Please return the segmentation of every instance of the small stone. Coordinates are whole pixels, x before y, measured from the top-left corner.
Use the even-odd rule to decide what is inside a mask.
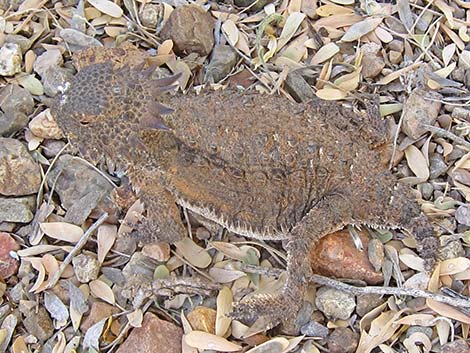
[[[154,29],[158,26],[163,19],[163,15],[164,11],[162,4],[144,4],[141,11],[139,12],[139,16],[141,21],[144,26]]]
[[[446,173],[449,167],[446,163],[442,155],[437,153],[433,153],[430,158],[430,179],[435,179]]]
[[[4,136],[7,137],[11,135],[25,127],[28,123],[29,119],[25,113],[18,111],[8,111],[4,113],[0,113],[0,136]]]
[[[292,97],[298,102],[306,102],[314,98],[315,94],[313,90],[306,80],[302,76],[298,71],[291,71],[287,76],[285,82],[285,88]]]
[[[402,40],[395,39],[388,43],[387,45],[389,49],[397,52],[402,53],[404,49],[404,44]]]
[[[205,75],[205,81],[210,82],[218,82],[227,76],[235,65],[237,61],[237,55],[235,51],[228,45],[216,45],[213,50],[211,61],[207,67]]]
[[[60,30],[59,35],[62,39],[70,45],[70,49],[74,52],[90,47],[95,47],[95,46],[99,47],[103,46],[102,43],[95,38],[91,36],[85,34],[77,30],[70,28],[67,28]]]
[[[28,126],[31,131],[35,136],[46,139],[46,138],[53,139],[61,139],[63,136],[62,132],[48,110],[45,110],[33,118],[30,122]]]
[[[45,94],[50,97],[54,97],[59,94],[61,90],[65,85],[68,82],[72,81],[73,75],[70,70],[64,68],[58,67],[51,67],[46,70],[46,74],[42,77],[41,82],[43,85]]]
[[[16,139],[6,138],[0,138],[0,194],[8,196],[16,196],[33,194],[38,191],[41,181],[41,177],[40,168],[29,153],[25,145]]]
[[[458,257],[463,256],[465,255],[465,251],[460,240],[452,240],[452,238],[444,235],[440,237],[441,244],[445,244],[445,246],[441,246],[439,250],[439,258],[442,260],[452,259]],[[444,229],[448,229],[450,228],[446,228]]]
[[[74,224],[81,225],[95,208],[99,210],[113,208],[112,202],[109,196],[113,187],[103,176],[81,160],[68,155],[64,155],[59,158],[54,166],[48,174],[47,181],[50,186],[54,185],[56,191],[60,198],[62,205],[67,211],[65,220]]]
[[[48,158],[50,158],[54,157],[64,148],[65,144],[65,142],[61,140],[54,140],[46,139],[42,144],[42,151],[44,155]]]
[[[375,308],[384,302],[385,302],[385,299],[379,295],[375,294],[367,294],[363,295],[357,296],[356,301],[357,302],[356,307],[356,313],[360,316],[362,317],[373,309]]]
[[[458,63],[459,68],[465,69],[469,69],[470,67],[470,51],[468,50],[464,50],[460,53]]]
[[[354,296],[348,293],[333,288],[323,287],[317,291],[315,302],[318,308],[323,314],[329,318],[333,319],[337,319],[346,320],[350,317],[354,310],[356,306]]]
[[[6,279],[11,276],[17,273],[19,266],[19,262],[10,255],[10,251],[16,251],[20,248],[16,241],[11,237],[8,233],[0,232],[0,278]]]
[[[421,89],[415,89],[409,96],[403,107],[403,131],[410,137],[414,139],[418,138],[427,131],[424,125],[433,125],[437,118],[441,107],[441,103],[439,100],[442,98],[440,94],[432,91],[428,91]]]
[[[385,66],[385,62],[381,56],[379,56],[379,52],[381,48],[378,44],[371,42],[373,43],[368,43],[363,45],[361,49],[363,54],[362,65],[362,76],[365,78],[373,78],[380,74],[382,70]]]
[[[117,351],[117,353],[132,353],[136,352],[143,353],[181,353],[182,350],[181,343],[183,333],[181,328],[172,323],[160,319],[155,315],[151,313],[146,313],[143,320],[142,327],[133,329],[125,341],[121,345]]]
[[[87,283],[98,278],[99,273],[100,269],[100,263],[95,257],[83,254],[80,254],[72,259],[73,264],[74,272],[78,280],[82,283]]]
[[[403,58],[401,53],[393,50],[392,49],[389,53],[389,59],[392,64],[397,64],[401,63]]]
[[[357,279],[362,280],[369,284],[377,284],[383,282],[383,277],[382,273],[375,271],[368,258],[368,253],[357,249],[354,244],[348,231],[337,232],[323,237],[310,253],[310,263],[314,272],[329,277]],[[369,238],[366,232],[358,232],[360,238],[365,249],[368,249]]]
[[[458,223],[470,226],[470,206],[466,205],[462,205],[458,207],[455,214],[455,217]]]
[[[9,84],[0,90],[0,108],[5,112],[20,112],[24,113],[28,115],[32,113],[34,109],[34,101],[32,96],[29,91],[15,84]]]
[[[12,76],[17,73],[21,72],[22,56],[21,48],[18,44],[10,43],[5,43],[0,49],[0,76]]]
[[[442,346],[440,353],[470,353],[470,348],[466,341],[462,339],[459,339],[452,342],[446,343],[446,344]]]
[[[153,244],[148,244],[143,247],[142,250],[142,254],[149,257],[161,262],[165,262],[169,260],[170,256],[170,245],[167,243],[151,243]]]
[[[357,334],[353,332],[350,328],[344,328],[340,327],[336,328],[328,338],[327,343],[328,348],[330,353],[352,353],[356,350],[358,343],[359,338]]]
[[[98,301],[92,303],[90,312],[86,318],[81,324],[80,329],[83,333],[87,332],[89,328],[101,320],[115,314],[119,313],[119,309],[107,303]]]
[[[5,43],[10,43],[17,44],[20,48],[23,54],[31,47],[32,43],[31,39],[28,38],[22,35],[14,34],[7,34],[5,37]]]
[[[384,251],[384,247],[381,241],[375,238],[370,240],[367,248],[368,250],[368,258],[375,271],[379,272],[383,265],[385,256]]]
[[[63,58],[60,50],[56,49],[52,49],[50,50],[46,50],[44,53],[37,57],[33,65],[33,70],[37,73],[42,77],[46,74],[48,69],[52,67],[57,67],[63,65]]]
[[[32,221],[34,217],[33,211],[35,207],[35,196],[31,195],[33,196],[29,196],[14,198],[8,198],[0,197],[0,222],[28,223]]]
[[[165,24],[160,34],[163,39],[173,39],[175,53],[179,55],[186,55],[195,52],[202,56],[206,56],[211,52],[214,45],[214,36],[213,34],[215,22],[211,15],[203,10],[202,8],[196,5],[185,5],[176,8],[171,14]]]
[[[423,183],[420,188],[423,199],[428,200],[432,197],[434,190],[434,188],[432,184],[430,183]]]
[[[50,317],[47,311],[42,307],[37,308],[33,308],[28,312],[23,314],[25,317],[23,321],[23,325],[28,333],[36,337],[39,341],[44,341],[51,337],[54,332],[54,328]]]
[[[194,330],[198,330],[210,333],[215,334],[216,311],[216,310],[202,306],[197,306],[186,316],[191,325]]]
[[[300,331],[302,335],[304,335],[310,337],[316,337],[325,338],[327,337],[329,333],[329,329],[323,325],[315,321],[311,321],[306,324],[302,326]]]
[[[126,288],[122,291],[125,298],[134,299],[137,292],[141,292],[144,296],[152,294],[152,284],[155,267],[154,260],[144,255],[140,252],[135,252],[127,264],[123,267],[122,273],[127,282],[125,284]]]

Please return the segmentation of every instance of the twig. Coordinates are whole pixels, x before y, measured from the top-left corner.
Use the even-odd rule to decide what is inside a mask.
[[[470,143],[463,138],[458,136],[447,130],[437,127],[425,124],[423,126],[429,131],[441,137],[444,137],[454,141],[464,146],[469,149],[470,149]]]
[[[428,298],[459,308],[470,308],[470,299],[465,299],[458,297],[452,297],[423,290],[411,288],[380,287],[374,286],[358,287],[319,275],[314,274],[310,277],[310,281],[356,295],[377,294],[382,295],[409,296],[419,298]],[[273,277],[277,277],[284,272],[282,269],[264,268],[259,266],[242,264],[241,269],[247,272],[270,276]]]
[[[100,218],[93,223],[81,237],[72,250],[67,256],[62,263],[58,270],[51,279],[45,289],[49,289],[55,286],[66,267],[70,264],[77,253],[82,249],[96,229],[108,218],[108,213],[105,212]]]

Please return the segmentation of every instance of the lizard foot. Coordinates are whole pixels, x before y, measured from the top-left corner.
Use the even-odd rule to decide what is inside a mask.
[[[228,315],[232,318],[243,322],[250,323],[255,322],[256,325],[265,330],[273,328],[282,322],[291,320],[295,318],[295,315],[300,308],[299,304],[301,300],[290,301],[288,296],[284,296],[282,293],[277,295],[265,294],[261,294],[255,295],[250,298],[236,304],[233,311]]]

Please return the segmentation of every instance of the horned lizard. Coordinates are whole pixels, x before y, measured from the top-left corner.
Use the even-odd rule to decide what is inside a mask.
[[[87,66],[80,71],[51,109],[54,117],[72,144],[76,145],[85,157],[95,162],[104,157],[113,160],[121,170],[125,171],[146,208],[146,216],[138,225],[140,240],[176,242],[186,234],[178,206],[184,207],[238,234],[257,239],[282,241],[288,255],[287,280],[281,295],[255,296],[237,306],[233,315],[241,318],[255,314],[264,315],[272,326],[297,312],[311,270],[307,260],[310,249],[324,236],[350,224],[403,229],[417,237],[419,253],[426,259],[433,259],[437,244],[431,225],[416,202],[410,188],[399,183],[383,162],[388,132],[386,122],[371,108],[367,114],[360,114],[343,105],[318,100],[305,103],[294,103],[283,97],[230,90],[172,95],[163,93],[171,88],[176,78],[150,79],[151,71],[105,62]]]

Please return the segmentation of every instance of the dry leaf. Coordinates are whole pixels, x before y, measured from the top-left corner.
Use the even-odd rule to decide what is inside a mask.
[[[311,65],[316,65],[328,60],[338,53],[340,49],[335,43],[331,42],[322,47],[316,52],[311,61]]]
[[[210,264],[212,260],[211,256],[207,252],[207,251],[198,245],[190,238],[186,237],[180,241],[175,243],[175,246],[185,259],[186,259],[194,266],[200,268],[206,268]]]
[[[303,20],[305,19],[306,15],[299,12],[295,12],[290,14],[286,21],[278,41],[277,50],[281,49],[284,45],[288,43],[291,38],[293,37]]]
[[[320,89],[316,92],[316,96],[321,99],[328,100],[339,100],[343,99],[347,96],[346,92],[343,91],[335,88],[322,88],[324,89]]]
[[[108,0],[88,0],[89,3],[97,9],[103,13],[108,15],[112,17],[120,17],[124,14],[122,8],[113,2]]]
[[[452,275],[457,274],[466,270],[470,269],[470,259],[462,257],[457,257],[459,258],[456,258],[445,260],[441,262],[440,273],[440,275]]]
[[[110,304],[114,304],[115,303],[115,299],[114,294],[111,288],[104,282],[98,279],[94,280],[89,283],[89,287],[92,294],[96,297]]]
[[[346,42],[351,42],[357,40],[368,33],[374,30],[383,20],[383,18],[368,18],[353,25],[349,28],[341,39],[341,41]]]
[[[107,254],[112,247],[117,237],[117,226],[109,224],[103,224],[98,227],[97,233],[97,239],[98,251],[97,253],[99,262],[102,264]]]
[[[226,339],[203,331],[192,331],[185,335],[184,336],[184,340],[189,346],[203,350],[213,350],[223,352],[234,352],[240,350],[242,347],[236,344],[230,342]]]
[[[226,315],[232,311],[232,307],[233,297],[231,290],[227,287],[223,287],[220,291],[217,297],[217,308],[215,330],[215,335],[223,337],[228,330],[230,326],[232,319]]]
[[[74,243],[78,242],[81,237],[84,233],[82,229],[76,225],[64,222],[51,222],[47,223],[40,223],[40,227],[43,232],[48,236],[55,239],[64,241]]]
[[[239,31],[236,25],[232,20],[228,19],[222,25],[222,29],[227,37],[227,39],[232,46],[236,46],[237,43],[239,38]]]
[[[456,51],[456,47],[455,43],[451,43],[443,48],[442,53],[442,57],[444,64],[444,66],[448,66],[452,58]]]
[[[423,179],[423,181],[429,179],[429,170],[428,165],[426,159],[422,153],[418,148],[413,145],[409,145],[405,150],[405,154],[409,167],[417,177]]]
[[[458,309],[446,304],[436,301],[432,299],[426,299],[426,305],[440,315],[465,323],[470,324],[470,316],[467,315],[458,310]]]
[[[262,353],[266,352],[275,353],[280,353],[284,352],[287,347],[289,346],[289,342],[286,338],[282,337],[276,337],[257,346],[247,351],[246,353]]]
[[[333,4],[327,4],[317,8],[316,13],[318,16],[325,17],[332,15],[347,14],[351,14],[355,11],[351,8],[346,7]]]

